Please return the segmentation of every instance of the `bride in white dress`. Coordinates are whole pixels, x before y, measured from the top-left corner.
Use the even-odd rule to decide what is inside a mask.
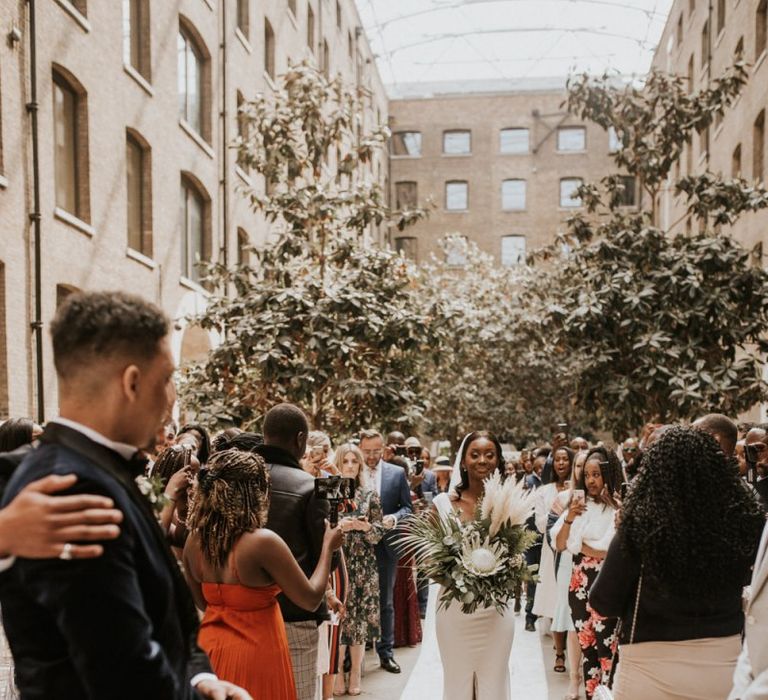
[[[454,601],[448,609],[438,609],[436,613],[436,634],[444,675],[443,700],[510,700],[509,661],[514,637],[515,619],[510,608],[503,616],[493,608],[478,609],[472,614],[462,614],[460,603]],[[504,471],[500,443],[494,435],[486,431],[475,431],[464,439],[458,457],[451,491],[436,497],[433,504],[439,514],[445,517],[456,511],[464,521],[473,519],[478,500],[482,497],[484,480],[496,470]]]

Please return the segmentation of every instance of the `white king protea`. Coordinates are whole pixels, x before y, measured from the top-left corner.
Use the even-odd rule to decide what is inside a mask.
[[[506,550],[502,542],[490,543],[487,537],[482,542],[478,532],[475,531],[468,535],[462,544],[462,551],[461,560],[465,569],[473,575],[482,578],[492,576],[499,572],[507,562]]]
[[[530,516],[534,505],[529,491],[524,490],[524,485],[522,481],[518,482],[511,478],[502,483],[501,476],[497,471],[484,482],[485,489],[480,510],[482,518],[490,520],[489,533],[490,537],[494,537],[505,523],[512,525],[523,525]]]

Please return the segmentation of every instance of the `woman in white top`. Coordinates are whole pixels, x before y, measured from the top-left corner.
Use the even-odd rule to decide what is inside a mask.
[[[616,643],[616,618],[607,619],[597,614],[588,603],[589,590],[598,574],[615,531],[615,517],[618,506],[618,493],[621,481],[621,467],[615,453],[603,447],[595,447],[588,453],[583,472],[576,486],[568,508],[561,516],[551,530],[551,538],[560,552],[567,550],[573,554],[573,565],[569,593],[569,601],[574,625],[578,633],[583,657],[583,674],[587,699],[591,698],[597,686],[609,682]]]
[[[546,534],[547,520],[553,504],[559,494],[568,490],[574,457],[574,453],[568,447],[559,447],[553,455],[553,472],[555,481],[539,488],[536,492],[535,515],[535,523],[538,530],[542,535]],[[539,575],[533,607],[533,615],[553,619],[557,603],[557,587],[554,556],[551,546],[544,537],[541,549],[541,557],[538,571]],[[552,631],[555,645],[555,655],[554,672],[565,673],[565,631]]]

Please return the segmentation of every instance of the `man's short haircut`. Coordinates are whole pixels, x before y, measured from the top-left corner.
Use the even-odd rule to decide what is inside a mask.
[[[693,423],[696,427],[711,434],[717,434],[722,436],[725,440],[727,444],[731,446],[731,452],[734,448],[738,439],[738,429],[736,423],[724,414],[713,413],[704,416]]]
[[[360,431],[359,438],[360,441],[368,439],[374,439],[378,438],[383,440],[383,437],[381,433],[374,429],[370,428],[368,429],[364,429]]]
[[[69,378],[79,370],[116,356],[121,356],[134,361],[145,361],[157,356],[159,343],[169,332],[169,322],[164,313],[156,306],[140,297],[122,292],[78,292],[70,295],[59,308],[51,324],[51,333],[55,366],[58,376],[63,379]]]
[[[281,403],[270,409],[265,416],[263,426],[263,434],[266,444],[284,445],[289,444],[295,440],[296,436],[300,433],[308,434],[309,430],[308,420],[304,412],[298,407],[289,403]]]

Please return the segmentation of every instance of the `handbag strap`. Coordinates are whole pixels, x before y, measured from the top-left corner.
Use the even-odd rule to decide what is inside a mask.
[[[629,644],[632,644],[634,641],[637,619],[640,598],[642,586],[643,576],[642,566],[641,571],[638,583],[638,586],[635,600],[635,604],[633,614],[632,624],[630,632]]]

